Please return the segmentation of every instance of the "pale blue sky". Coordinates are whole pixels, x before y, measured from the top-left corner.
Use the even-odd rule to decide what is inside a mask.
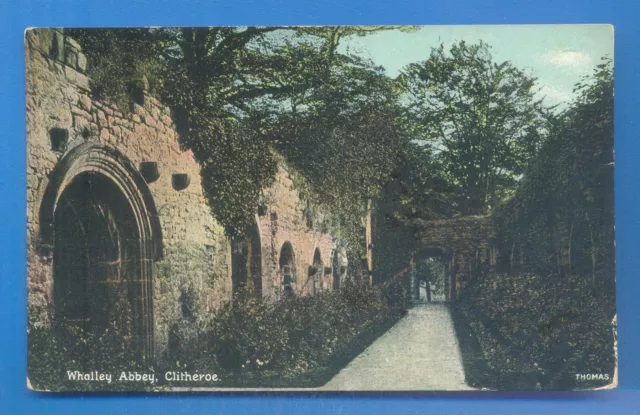
[[[590,74],[604,55],[613,58],[613,27],[608,25],[476,25],[474,26],[424,26],[415,32],[407,33],[395,30],[379,32],[363,37],[351,37],[342,42],[340,46],[341,52],[349,51],[368,58],[385,68],[389,76],[395,77],[405,64],[427,59],[432,48],[444,43],[446,49],[453,43],[464,39],[467,43],[476,43],[482,40],[491,46],[493,59],[497,62],[510,61],[517,67],[526,71],[539,80],[537,84],[541,94],[546,96],[545,102],[550,105],[566,103],[573,98],[573,86],[582,76]]]

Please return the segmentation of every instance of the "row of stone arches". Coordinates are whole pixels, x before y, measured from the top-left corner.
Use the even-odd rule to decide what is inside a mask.
[[[331,267],[325,267],[321,252],[319,248],[315,248],[311,265],[309,265],[306,282],[310,294],[315,295],[327,290],[339,290],[346,277],[346,267],[342,263],[339,251],[334,249],[331,255]],[[292,295],[298,292],[302,292],[303,287],[297,286],[298,278],[298,271],[295,264],[295,256],[292,244],[288,241],[283,244],[279,254],[279,269],[283,287],[283,291],[285,295]],[[327,276],[331,276],[330,281],[330,286],[326,283],[328,279]]]
[[[256,224],[241,238],[237,238],[232,241],[232,277],[233,291],[235,299],[261,298],[263,294],[262,289],[263,285],[262,280],[262,250],[259,231]],[[284,296],[291,296],[299,293],[301,288],[298,284],[301,270],[297,270],[295,250],[291,241],[285,241],[281,246],[278,253],[278,270],[280,282],[280,289]],[[319,293],[327,288],[324,284],[324,277],[327,272],[320,249],[315,248],[311,264],[308,269],[307,282],[310,286],[309,292],[314,295]],[[333,250],[330,270],[332,278],[331,289],[338,290],[347,269],[341,265],[338,250]]]

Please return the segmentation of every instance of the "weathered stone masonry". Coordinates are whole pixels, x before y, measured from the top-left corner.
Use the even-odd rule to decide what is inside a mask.
[[[265,211],[257,217],[262,249],[263,254],[263,296],[274,298],[281,296],[281,277],[279,260],[282,247],[288,241],[291,245],[293,250],[296,279],[294,290],[297,294],[313,294],[315,290],[330,289],[332,285],[331,261],[335,248],[334,241],[328,233],[323,233],[315,229],[316,225],[308,223],[304,215],[304,206],[301,202],[297,192],[294,188],[293,180],[285,165],[280,163],[275,182],[270,188],[265,190],[265,197],[269,202]],[[322,266],[317,275],[315,288],[313,278],[309,278],[309,267],[313,265],[316,249],[319,252]],[[341,264],[344,264],[345,256],[339,252]]]
[[[105,234],[113,233],[114,223],[132,223],[130,234],[110,235],[119,253],[116,261],[102,258],[98,267],[113,279],[102,283],[108,286],[126,285],[133,302],[136,334],[140,337],[145,356],[158,356],[168,349],[171,326],[191,325],[195,329],[208,321],[220,305],[232,299],[232,249],[222,227],[213,217],[203,193],[198,166],[191,151],[182,151],[169,109],[143,91],[134,97],[129,114],[124,114],[115,105],[92,98],[86,70],[87,63],[79,45],[60,31],[37,29],[26,32],[27,104],[27,248],[28,301],[31,316],[37,323],[47,324],[55,313],[54,257],[63,255],[55,244],[61,237],[55,233],[59,203],[64,202],[69,215],[76,215],[72,189],[83,183],[109,182],[113,195],[106,191],[89,192],[95,205],[91,219],[104,224]],[[335,240],[305,222],[303,207],[286,167],[281,164],[273,186],[264,192],[269,203],[255,216],[260,240],[261,296],[277,299],[282,292],[281,251],[286,242],[292,247],[296,273],[295,292],[300,295],[315,292],[307,281],[317,250],[322,260],[322,282],[315,285],[315,290],[332,287],[332,258],[336,253]],[[189,316],[185,316],[184,303],[188,303]],[[117,199],[125,201],[118,205],[111,201]]]
[[[414,260],[424,256],[429,256],[436,250],[448,260],[448,269],[451,279],[449,298],[453,299],[463,290],[477,267],[486,264],[494,265],[497,254],[496,249],[491,243],[494,238],[494,231],[489,217],[483,216],[467,216],[442,220],[416,221],[416,235],[418,248],[414,256]]]

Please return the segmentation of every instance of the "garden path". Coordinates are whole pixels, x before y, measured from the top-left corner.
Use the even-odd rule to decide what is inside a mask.
[[[348,390],[367,391],[380,390],[472,390],[466,383],[461,354],[449,307],[443,303],[430,303],[411,308],[405,317],[384,334],[376,340],[320,389],[341,391]]]

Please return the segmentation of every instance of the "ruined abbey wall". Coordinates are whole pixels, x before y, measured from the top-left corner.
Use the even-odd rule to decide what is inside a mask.
[[[445,264],[447,271],[447,282],[448,298],[453,299],[464,290],[467,283],[479,267],[495,265],[498,251],[493,245],[494,231],[489,217],[481,216],[469,216],[436,220],[415,220],[411,222],[397,222],[392,219],[386,219],[383,215],[377,214],[373,228],[374,278],[378,283],[388,279],[407,280],[414,264],[429,257],[438,258]]]
[[[217,307],[230,298],[231,292],[228,242],[221,227],[212,217],[201,186],[198,166],[190,151],[181,151],[169,110],[151,96],[145,96],[143,105],[131,103],[131,114],[124,114],[112,104],[91,99],[89,80],[85,74],[86,62],[77,43],[56,31],[36,31],[27,31],[26,46],[27,90],[27,126],[28,282],[29,304],[33,306],[46,306],[51,303],[53,282],[52,253],[38,249],[40,232],[39,211],[44,194],[56,165],[77,146],[89,142],[115,148],[136,167],[142,162],[157,162],[159,178],[148,186],[154,200],[162,230],[162,258],[154,263],[153,299],[156,351],[160,353],[167,343],[169,326],[182,318],[180,302],[187,295],[195,296],[192,302],[198,306],[197,315],[208,318]],[[182,190],[173,189],[172,180],[173,174],[187,174],[190,178],[190,185]],[[67,130],[67,143],[52,143],[52,129]],[[53,44],[57,51],[51,50]]]
[[[281,287],[279,257],[281,249],[285,242],[289,242],[293,248],[294,254],[296,279],[295,290],[297,294],[312,294],[314,290],[313,281],[309,280],[309,268],[313,263],[315,250],[319,249],[323,265],[321,286],[319,282],[316,287],[324,290],[331,289],[333,280],[331,270],[323,268],[331,268],[332,264],[331,258],[335,248],[334,241],[330,234],[321,232],[318,220],[310,224],[306,219],[304,210],[305,206],[301,201],[295,188],[292,176],[281,162],[278,169],[274,184],[263,193],[268,201],[267,208],[258,218],[258,223],[263,255],[262,259],[263,281],[263,296],[270,298],[278,298],[281,293]]]
[[[170,109],[145,92],[131,103],[130,111],[124,112],[108,101],[95,99],[91,94],[90,81],[86,74],[87,62],[78,43],[56,30],[35,29],[26,32],[27,103],[27,272],[29,315],[37,323],[47,323],[52,315],[54,278],[53,248],[43,235],[50,224],[41,224],[42,211],[52,187],[56,189],[51,209],[53,218],[56,198],[73,177],[60,177],[64,166],[73,155],[85,151],[87,159],[99,157],[97,149],[108,149],[114,156],[113,163],[133,166],[132,180],[142,180],[141,191],[130,189],[133,195],[148,193],[151,208],[139,217],[160,223],[153,237],[159,251],[153,256],[144,257],[142,267],[150,263],[150,274],[142,281],[151,287],[149,315],[153,328],[152,341],[155,356],[166,351],[175,326],[187,334],[205,325],[219,306],[233,299],[231,244],[220,225],[212,215],[201,186],[200,170],[191,152],[181,150]],[[271,299],[279,298],[282,286],[278,257],[283,244],[288,241],[293,247],[297,277],[296,294],[308,294],[314,292],[306,281],[316,248],[320,250],[324,268],[332,267],[331,259],[335,244],[331,236],[306,222],[301,202],[290,175],[281,164],[273,185],[264,191],[268,204],[256,216],[262,254],[262,296]],[[101,171],[99,159],[92,167],[73,167],[113,176],[113,171]],[[155,163],[157,177],[144,176],[143,164]],[[331,289],[331,271],[323,269],[323,288]]]

